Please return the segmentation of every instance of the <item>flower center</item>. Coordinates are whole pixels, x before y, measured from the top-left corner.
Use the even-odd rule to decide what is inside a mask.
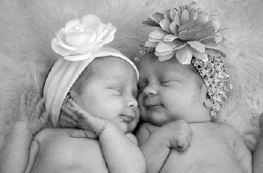
[[[74,27],[68,32],[71,33],[84,33],[91,34],[95,31],[93,30],[88,28],[87,26],[83,25],[78,25]]]

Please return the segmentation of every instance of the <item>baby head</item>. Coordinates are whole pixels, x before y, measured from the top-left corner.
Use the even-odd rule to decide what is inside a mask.
[[[143,119],[157,125],[161,125],[174,120],[183,119],[189,122],[205,122],[215,118],[221,107],[226,97],[228,75],[224,65],[224,61],[225,55],[221,49],[219,43],[223,41],[223,37],[218,33],[220,24],[216,21],[213,21],[205,12],[201,11],[195,7],[196,4],[192,2],[191,5],[181,6],[177,9],[168,10],[163,13],[157,13],[152,15],[144,24],[159,28],[149,34],[148,40],[145,44],[143,49],[135,60],[137,60],[140,73],[139,88],[139,102],[142,118]]]
[[[137,95],[137,85],[138,77],[134,68],[126,61],[118,57],[101,57],[95,59],[82,73],[73,86],[70,92],[72,99],[83,108],[93,115],[112,121],[116,125],[124,132],[131,132],[136,126],[139,120],[139,115],[138,104],[136,99]]]
[[[102,47],[101,43],[94,47],[95,44],[90,45],[90,39],[88,43],[84,43],[88,50],[85,54],[82,46],[82,52],[64,56],[64,58],[60,58],[56,61],[47,78],[44,88],[44,95],[46,98],[46,110],[49,111],[51,120],[54,125],[58,126],[60,111],[63,103],[67,95],[68,95],[78,104],[94,116],[97,116],[111,121],[119,127],[124,132],[129,132],[133,130],[139,121],[139,117],[138,104],[136,100],[137,94],[137,83],[139,75],[136,67],[128,58],[115,49]],[[52,47],[57,53],[61,53],[59,46],[64,45],[59,42],[66,39],[58,39],[52,41]],[[95,30],[102,26],[84,25],[86,26],[80,30],[82,31],[86,29],[88,33],[94,34],[88,26],[93,26]],[[113,37],[116,30],[116,27],[110,26],[115,31],[111,33]],[[104,33],[104,36],[110,36],[109,33]],[[90,16],[98,20],[97,16]],[[109,26],[106,31],[111,32]],[[106,39],[101,38],[102,43]],[[98,36],[97,32],[94,36]],[[94,45],[92,49],[89,48]]]

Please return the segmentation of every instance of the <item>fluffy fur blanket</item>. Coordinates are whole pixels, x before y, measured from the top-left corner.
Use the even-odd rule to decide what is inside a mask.
[[[89,0],[1,0],[0,3],[0,114],[0,145],[16,118],[19,94],[25,89],[33,89],[41,93],[42,86],[46,76],[50,68],[58,56],[52,50],[50,44],[57,30],[64,26],[65,22],[71,19],[83,16],[87,14],[95,14],[99,16],[103,22],[110,22],[118,28],[114,42],[111,45],[130,57],[134,57],[139,48],[139,45],[146,41],[149,31],[140,24],[152,13],[181,5],[189,4],[190,0]],[[234,126],[244,138],[249,148],[253,150],[257,140],[258,130],[258,119],[263,110],[263,9],[263,0],[196,0],[198,6],[218,18],[222,26],[230,29],[223,31],[226,38],[225,47],[228,55],[227,64],[228,70],[230,74],[230,83],[234,85],[231,91],[218,119],[219,122],[225,122]]]

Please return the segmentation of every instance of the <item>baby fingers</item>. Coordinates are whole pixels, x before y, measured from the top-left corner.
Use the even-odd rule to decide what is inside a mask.
[[[59,123],[61,127],[77,127],[77,121],[73,120],[72,118],[67,116],[68,115],[62,114],[60,117],[59,121],[61,122]]]
[[[70,111],[74,112],[75,114],[78,118],[85,118],[93,116],[86,111],[73,101],[74,100],[69,99],[68,101],[69,105],[68,107]]]
[[[66,112],[67,117],[68,116],[75,121],[79,120],[78,119],[78,118],[72,110],[71,110],[67,107],[65,106],[67,105],[62,105],[62,110],[65,114]]]

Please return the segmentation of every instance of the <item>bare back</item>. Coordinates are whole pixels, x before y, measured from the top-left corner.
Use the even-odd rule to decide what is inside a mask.
[[[109,172],[103,157],[101,148],[97,140],[90,139],[84,138],[72,138],[67,134],[73,129],[43,129],[35,138],[39,144],[39,149],[38,154],[33,167],[32,172],[40,173],[45,172],[53,173],[57,173],[64,172],[62,173],[73,172],[99,172],[103,173],[105,172]]]

